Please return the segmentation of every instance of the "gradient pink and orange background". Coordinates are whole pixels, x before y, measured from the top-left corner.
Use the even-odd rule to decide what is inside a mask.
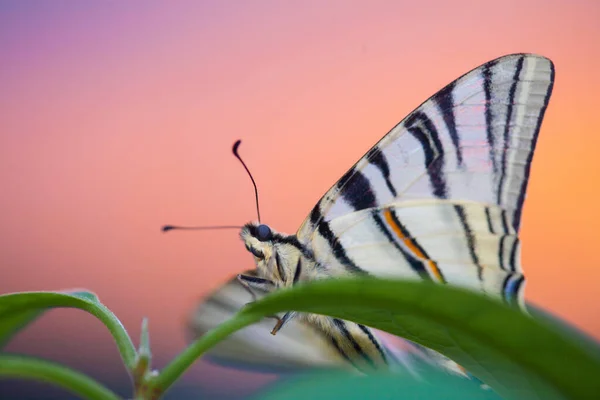
[[[84,287],[95,291],[137,338],[142,317],[149,317],[156,367],[161,367],[184,347],[183,320],[195,301],[233,274],[253,265],[235,231],[160,234],[162,224],[241,224],[256,218],[251,183],[229,148],[236,139],[244,139],[240,150],[259,184],[263,221],[284,232],[293,233],[320,196],[362,154],[405,115],[440,88],[473,67],[509,52],[536,52],[554,60],[556,68],[556,83],[537,147],[522,224],[523,260],[527,278],[526,299],[555,313],[600,339],[600,253],[598,249],[600,177],[600,74],[600,3],[593,1],[504,0],[500,2],[450,1],[216,1],[39,2],[0,1],[0,292]],[[80,312],[65,309],[45,316],[15,341],[11,350],[40,355],[80,368],[107,383],[128,381],[115,347],[100,323]],[[260,385],[265,379],[198,364],[183,380],[225,394]]]

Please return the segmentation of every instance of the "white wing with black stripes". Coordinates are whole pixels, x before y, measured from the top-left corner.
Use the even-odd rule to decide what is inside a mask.
[[[518,232],[531,164],[539,130],[553,86],[554,70],[552,62],[540,55],[514,54],[491,61],[464,75],[435,94],[390,131],[325,194],[296,233],[300,243],[312,250],[317,262],[340,273],[368,273],[380,276],[417,277],[443,282],[454,282],[513,300],[519,300],[523,281],[520,266]]]
[[[500,295],[508,302],[522,303],[522,285],[524,280],[519,262],[519,240],[504,211],[496,206],[473,202],[431,199],[422,201],[415,200],[389,204],[384,206],[362,210],[333,219],[329,224],[329,229],[338,239],[339,246],[344,249],[345,256],[352,261],[356,272],[364,271],[380,277],[421,279],[471,288],[495,296]],[[318,260],[340,274],[349,266],[339,261],[334,252],[324,252]],[[313,243],[319,249],[328,245],[321,236],[316,236]]]

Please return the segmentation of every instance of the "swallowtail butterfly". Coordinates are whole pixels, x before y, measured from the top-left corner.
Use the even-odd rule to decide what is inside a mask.
[[[542,121],[553,88],[554,68],[550,59],[530,54],[513,54],[490,61],[465,74],[439,91],[401,121],[348,170],[321,198],[294,235],[283,234],[262,223],[249,223],[241,228],[241,238],[254,259],[257,267],[231,280],[201,303],[190,321],[191,330],[196,337],[224,320],[254,298],[246,289],[257,296],[304,281],[358,275],[426,280],[442,284],[460,285],[522,307],[524,280],[520,259],[519,229],[533,155]],[[362,372],[375,367],[388,367],[406,358],[407,352],[385,340],[385,336],[359,324],[314,314],[298,314],[291,312],[280,318],[274,331],[286,326],[277,336],[268,335],[274,321],[267,320],[241,331],[213,350],[213,357],[222,362],[236,362],[255,367],[287,367],[347,365]],[[412,349],[460,373],[461,368],[441,355],[415,345]]]

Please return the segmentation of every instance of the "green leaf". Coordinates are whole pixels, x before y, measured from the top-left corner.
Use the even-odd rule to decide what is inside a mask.
[[[475,376],[492,387],[504,399],[587,399],[600,393],[600,363],[593,350],[589,350],[580,339],[573,340],[564,327],[559,329],[546,318],[542,321],[536,320],[483,295],[448,285],[437,285],[411,281],[386,280],[369,278],[354,278],[312,282],[277,291],[249,305],[232,318],[199,338],[163,369],[153,382],[153,387],[162,392],[176,381],[199,356],[232,333],[256,322],[266,316],[292,310],[322,314],[353,321],[398,335],[435,350],[453,359]]]
[[[581,344],[570,340],[563,332],[551,328],[547,322],[540,322],[502,304],[477,293],[446,285],[438,285],[416,282],[362,278],[314,282],[273,293],[242,310],[237,316],[248,319],[291,310],[324,314],[353,321],[398,335],[433,349],[453,359],[492,388],[504,398],[581,399],[600,393],[600,363],[594,355],[590,355]]]
[[[590,355],[596,357],[600,362],[600,343],[587,334],[570,324],[549,312],[531,304],[527,304],[527,311],[540,322],[545,324],[566,336],[583,348],[583,350]]]
[[[66,367],[56,363],[38,359],[32,357],[8,355],[0,355],[0,377],[4,377],[24,379],[31,379],[50,383],[63,388],[83,398],[93,400],[116,400],[120,398],[117,395],[93,379],[85,375]]]
[[[0,346],[8,342],[17,332],[49,309],[58,307],[77,308],[85,311],[95,316],[108,328],[116,343],[126,366],[130,369],[134,366],[136,351],[125,329],[119,320],[107,307],[103,305],[92,292],[78,291],[80,292],[24,292],[7,294],[0,296]]]
[[[18,312],[4,315],[0,312],[0,350],[4,348],[13,337],[20,331],[40,316],[43,312],[43,310],[31,310],[29,311]]]
[[[8,343],[17,333],[43,314],[46,309],[34,309],[23,311],[2,308],[2,296],[0,296],[0,349],[4,348]],[[66,291],[65,293],[86,298],[97,301],[97,297],[93,293],[85,291]]]
[[[254,400],[299,400],[303,399],[326,400],[334,399],[355,400],[427,399],[462,400],[502,400],[499,396],[491,390],[482,389],[479,384],[467,379],[441,372],[439,368],[434,368],[423,363],[416,366],[424,380],[419,380],[404,374],[387,374],[381,373],[363,377],[337,371],[321,371],[279,381],[262,391],[257,395],[250,398]]]

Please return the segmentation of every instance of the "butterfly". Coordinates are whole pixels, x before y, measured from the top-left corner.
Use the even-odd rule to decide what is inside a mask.
[[[308,281],[349,276],[367,276],[421,280],[466,287],[523,309],[525,279],[521,268],[519,230],[532,160],[542,121],[553,89],[554,65],[548,58],[532,54],[511,54],[490,61],[468,72],[436,93],[395,126],[344,174],[322,197],[293,235],[284,234],[259,221],[242,226],[240,236],[257,266],[229,281],[202,302],[190,319],[189,327],[195,338],[229,317],[250,301],[276,290]],[[266,320],[236,334],[213,350],[214,359],[226,364],[233,363],[262,367],[347,366],[362,372],[405,364],[409,354],[425,357],[458,373],[466,374],[459,366],[443,356],[412,343],[392,343],[386,336],[363,325],[320,315],[289,312],[280,317],[271,332],[274,336],[268,334],[273,321]]]

